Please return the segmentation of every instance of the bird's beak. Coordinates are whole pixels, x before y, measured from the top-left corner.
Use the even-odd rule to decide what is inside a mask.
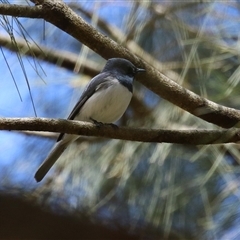
[[[146,72],[146,70],[145,69],[137,68],[136,72],[138,73],[141,72]]]

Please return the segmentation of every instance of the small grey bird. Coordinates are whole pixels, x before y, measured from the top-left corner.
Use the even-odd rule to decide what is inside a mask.
[[[68,120],[76,120],[96,123],[105,123],[107,124],[116,122],[125,112],[131,100],[133,92],[133,81],[136,74],[140,72],[145,72],[145,70],[136,67],[128,60],[121,58],[113,58],[108,60],[101,73],[96,76],[88,83],[79,100],[68,117]],[[35,178],[37,182],[41,181],[53,165],[71,142],[75,141],[80,136],[61,133],[59,136],[55,145],[47,157],[37,171],[35,175]]]

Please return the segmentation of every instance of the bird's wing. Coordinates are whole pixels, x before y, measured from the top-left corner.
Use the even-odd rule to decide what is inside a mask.
[[[104,85],[108,85],[108,83],[110,83],[113,78],[113,76],[111,76],[109,72],[102,72],[93,78],[86,87],[81,96],[67,119],[69,120],[73,120],[80,111],[82,107],[89,98]],[[58,138],[57,141],[57,142],[61,140],[63,138],[64,134],[65,133],[61,133]]]

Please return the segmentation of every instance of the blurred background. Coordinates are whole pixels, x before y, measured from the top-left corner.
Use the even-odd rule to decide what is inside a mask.
[[[50,151],[56,140],[57,134],[52,133],[0,131],[0,199],[2,206],[0,236],[16,238],[22,236],[18,227],[26,221],[33,221],[25,231],[23,238],[60,239],[62,228],[52,223],[64,217],[63,227],[74,221],[76,228],[68,229],[73,235],[61,236],[66,239],[175,239],[240,239],[240,228],[239,144],[224,144],[204,146],[191,146],[171,144],[154,144],[93,138],[81,138],[67,149],[42,183],[35,183],[34,173]],[[238,109],[240,100],[239,36],[240,20],[240,3],[236,1],[214,1],[203,3],[195,1],[80,1],[63,1],[96,29],[127,48],[166,75],[186,88],[204,97],[220,104]],[[40,19],[14,18],[0,15],[0,117],[35,117],[66,118],[79,98],[84,87],[90,79],[100,72],[106,61],[91,50],[54,26]],[[132,127],[179,129],[217,129],[218,127],[193,116],[156,95],[135,81],[134,90],[134,97],[127,112],[117,124]],[[100,234],[96,228],[118,234],[114,237],[95,235],[90,237],[91,231]],[[89,235],[83,236],[75,230],[83,223],[89,223],[90,229],[85,228]],[[17,0],[9,3],[32,5],[31,1]],[[16,222],[8,218],[12,213]],[[44,220],[34,225],[41,216]],[[49,227],[42,231],[48,222]],[[13,228],[7,226],[8,220]],[[11,234],[12,228],[18,230]],[[10,2],[1,0],[1,4]],[[9,209],[14,205],[16,209]]]

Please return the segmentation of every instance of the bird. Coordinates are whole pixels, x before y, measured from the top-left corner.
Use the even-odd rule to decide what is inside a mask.
[[[90,80],[72,111],[67,119],[72,120],[91,122],[98,125],[101,124],[112,124],[121,118],[129,105],[133,94],[133,83],[136,73],[145,72],[145,69],[138,68],[128,60],[123,58],[109,58],[107,61],[102,71]],[[60,133],[55,144],[47,157],[40,166],[36,172],[34,177],[37,182],[40,182],[45,176],[64,151],[70,144],[81,136],[76,135]]]

